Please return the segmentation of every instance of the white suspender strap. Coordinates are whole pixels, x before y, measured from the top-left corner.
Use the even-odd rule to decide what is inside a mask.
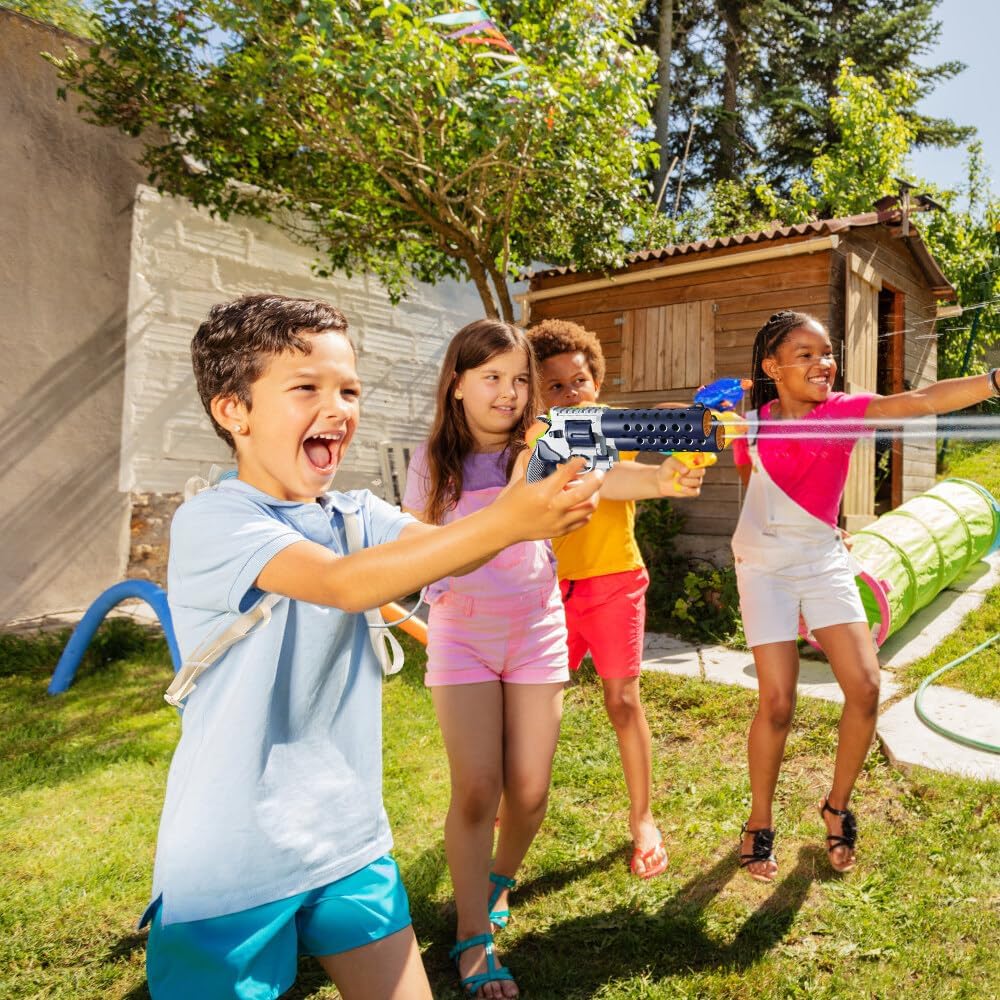
[[[268,593],[250,611],[238,617],[218,636],[199,646],[183,664],[163,697],[167,702],[176,707],[181,707],[181,703],[196,687],[195,680],[206,670],[232,645],[241,640],[259,625],[264,627],[270,620],[272,607],[282,599],[281,595]]]
[[[384,621],[378,608],[373,608],[363,612],[369,629],[373,649],[385,675],[391,675],[396,673],[403,667],[404,653],[398,641]],[[357,512],[343,513],[349,553],[360,551],[363,546],[361,513]]]
[[[168,703],[179,708],[184,700],[196,687],[196,679],[215,662],[231,646],[242,639],[259,626],[266,626],[271,619],[271,610],[284,596],[268,592],[251,610],[235,619],[221,634],[198,647],[179,669],[164,696]],[[396,674],[403,666],[404,654],[399,642],[386,625],[377,607],[363,613],[369,629],[372,647],[385,675]],[[349,553],[360,551],[363,546],[361,512],[351,512],[343,514]]]

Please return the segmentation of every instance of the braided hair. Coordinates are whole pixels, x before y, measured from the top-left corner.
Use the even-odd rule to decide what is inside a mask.
[[[752,351],[752,371],[751,408],[759,411],[764,404],[777,398],[778,394],[774,381],[763,369],[763,361],[774,354],[790,333],[794,330],[809,323],[822,326],[816,318],[807,313],[789,310],[782,310],[773,314],[756,334]]]

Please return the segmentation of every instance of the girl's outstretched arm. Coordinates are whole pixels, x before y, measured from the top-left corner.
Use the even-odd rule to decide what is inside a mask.
[[[872,399],[865,413],[865,418],[882,419],[899,419],[946,413],[969,407],[998,394],[993,373],[988,373],[939,381],[924,388]]]
[[[428,583],[446,577],[515,543],[558,536],[585,524],[595,509],[602,476],[598,471],[576,479],[585,462],[575,458],[538,484],[513,483],[490,506],[443,526],[412,525],[399,539],[342,557],[319,544],[305,540],[292,544],[274,556],[259,574],[255,585],[263,590],[312,603],[337,607],[348,612],[360,612],[413,593]]]

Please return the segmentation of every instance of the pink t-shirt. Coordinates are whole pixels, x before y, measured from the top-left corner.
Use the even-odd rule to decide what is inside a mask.
[[[834,392],[803,419],[819,423],[830,422],[830,436],[795,440],[768,437],[782,434],[783,421],[770,419],[773,400],[761,407],[757,432],[757,446],[760,459],[775,484],[806,511],[832,526],[836,526],[840,504],[848,474],[850,457],[857,440],[856,432],[865,428],[860,422],[875,394],[869,393],[850,394]],[[734,461],[738,466],[751,463],[747,440],[741,437],[733,442]],[[835,436],[835,430],[852,432],[841,437]]]

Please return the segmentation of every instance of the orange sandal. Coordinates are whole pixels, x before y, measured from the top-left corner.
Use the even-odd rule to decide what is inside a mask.
[[[668,856],[662,838],[653,847],[644,852],[637,847],[634,848],[630,863],[630,869],[633,875],[642,879],[649,879],[659,875],[666,871],[668,867]]]

